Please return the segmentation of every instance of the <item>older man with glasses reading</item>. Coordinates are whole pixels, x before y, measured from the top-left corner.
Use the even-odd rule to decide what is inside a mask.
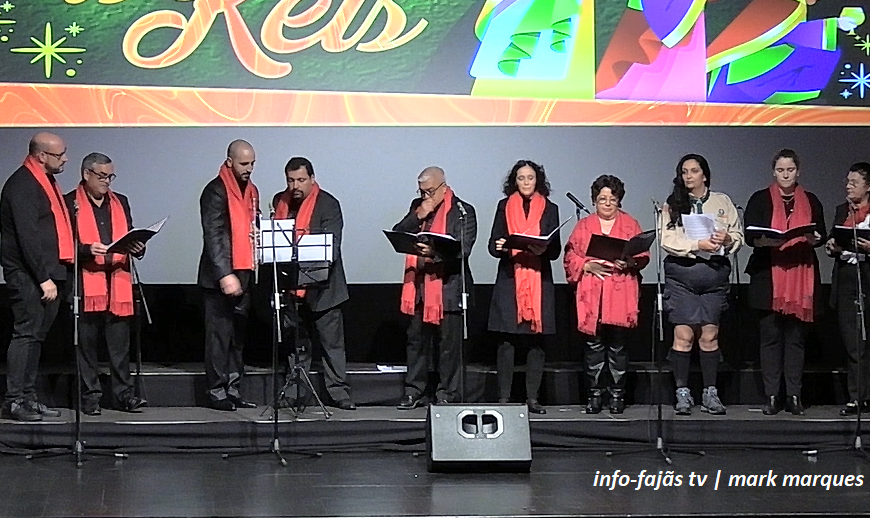
[[[103,153],[91,153],[84,158],[81,165],[81,181],[75,189],[65,195],[66,204],[77,229],[79,246],[80,282],[83,305],[81,309],[79,324],[80,347],[78,351],[83,386],[81,411],[87,415],[100,415],[102,392],[97,361],[100,342],[105,342],[109,354],[113,403],[119,410],[132,412],[148,404],[145,400],[136,396],[129,366],[129,356],[131,325],[134,307],[130,254],[140,259],[144,254],[146,245],[138,241],[132,242],[124,254],[107,254],[109,244],[122,237],[133,228],[128,198],[109,187],[116,177],[112,160]]]

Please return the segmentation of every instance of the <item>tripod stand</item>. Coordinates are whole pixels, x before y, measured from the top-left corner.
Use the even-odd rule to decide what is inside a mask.
[[[75,413],[74,442],[70,449],[52,450],[27,455],[26,459],[30,460],[64,455],[70,453],[74,455],[77,468],[81,468],[85,451],[84,441],[82,439],[82,421],[81,416],[82,394],[82,387],[81,362],[84,355],[80,341],[79,323],[82,299],[81,295],[79,250],[78,217],[79,207],[78,202],[74,202],[74,212],[72,233],[73,237],[73,300],[72,304],[73,316],[73,344],[75,352],[75,358],[76,374],[75,378],[76,390],[76,400],[74,406]],[[129,458],[126,453],[91,450],[90,455],[120,458]]]
[[[855,339],[857,347],[857,360],[858,366],[856,380],[857,403],[855,428],[850,446],[825,449],[812,449],[803,451],[803,454],[809,457],[814,457],[820,453],[843,451],[855,451],[860,453],[866,460],[870,461],[870,455],[864,448],[862,442],[862,408],[863,404],[862,397],[862,390],[863,351],[867,344],[867,332],[865,318],[865,296],[863,286],[863,278],[861,267],[861,261],[857,260],[855,269],[857,292],[857,297],[854,302],[856,323],[855,330]],[[856,222],[855,207],[851,201],[847,201],[852,224],[852,236],[856,254],[860,252],[857,247],[858,236],[857,231],[858,220]]]

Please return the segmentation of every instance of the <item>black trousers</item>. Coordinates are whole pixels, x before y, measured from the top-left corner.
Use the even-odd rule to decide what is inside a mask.
[[[250,311],[250,290],[246,289],[242,296],[232,297],[224,295],[220,290],[204,289],[205,328],[205,368],[208,387],[207,394],[212,401],[226,399],[228,395],[240,398],[239,385],[244,372],[243,352],[246,340],[248,315]]]
[[[526,357],[526,398],[537,399],[544,371],[545,355],[543,348],[543,335],[531,335],[509,334],[501,334],[501,342],[497,350],[497,371],[499,395],[499,399],[510,399],[515,366],[515,350],[518,345],[523,347],[527,350]]]
[[[83,387],[82,399],[90,404],[97,404],[102,396],[102,390],[99,378],[98,359],[98,350],[104,343],[107,347],[109,360],[112,392],[116,403],[125,401],[133,396],[134,388],[129,366],[130,333],[132,317],[120,317],[106,312],[83,312],[79,319],[79,341],[80,347],[78,351]]]
[[[779,396],[783,377],[785,381],[786,396],[801,396],[802,374],[804,365],[806,324],[794,316],[786,315],[773,311],[764,311],[759,321],[760,349],[760,359],[764,389],[767,396]]]
[[[591,393],[599,393],[608,386],[611,393],[620,394],[624,391],[627,366],[627,355],[625,351],[626,329],[618,326],[600,324],[597,335],[588,339],[586,344],[585,359],[586,376],[588,389]],[[609,377],[605,375],[605,370],[609,373]]]
[[[25,272],[5,270],[4,276],[9,294],[13,318],[13,327],[11,340],[7,352],[7,387],[5,398],[7,402],[36,397],[35,387],[42,346],[56,318],[61,302],[64,298],[64,283],[57,281],[58,295],[53,301],[45,302],[41,300],[42,290],[33,278]]]
[[[429,371],[430,359],[437,353],[438,360],[436,367],[439,374],[439,381],[435,394],[436,398],[449,402],[459,402],[460,350],[462,346],[462,312],[444,312],[442,322],[438,325],[424,323],[422,317],[422,304],[418,304],[407,331],[407,343],[406,347],[407,369],[405,380],[405,394],[418,398],[426,393]]]
[[[856,265],[841,264],[839,270],[837,297],[837,317],[842,340],[847,353],[847,383],[850,400],[858,400],[865,401],[870,400],[870,349],[867,342],[861,340],[855,301],[858,297],[858,293],[855,274]],[[865,326],[870,334],[870,313],[865,304]],[[863,278],[865,288],[864,293],[866,302],[869,294],[866,288],[870,279]],[[860,377],[860,395],[859,392],[859,375]]]
[[[342,310],[338,307],[318,312],[312,311],[306,302],[301,302],[297,315],[288,315],[288,337],[291,342],[295,339],[297,328],[299,341],[289,354],[290,365],[295,364],[297,353],[306,373],[310,371],[314,343],[319,343],[321,349],[324,380],[327,391],[331,399],[336,402],[350,398],[350,388],[346,380],[345,332]],[[302,398],[307,398],[307,388],[303,386],[296,386],[296,379],[288,379],[288,390],[284,393],[291,398],[298,398],[301,392]]]

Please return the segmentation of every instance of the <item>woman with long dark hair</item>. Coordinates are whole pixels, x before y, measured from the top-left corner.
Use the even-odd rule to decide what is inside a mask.
[[[754,249],[745,271],[750,277],[748,296],[749,306],[758,311],[761,368],[766,400],[762,410],[765,415],[774,415],[784,407],[786,411],[795,415],[803,415],[804,409],[801,399],[802,374],[804,362],[804,346],[807,324],[812,322],[825,306],[820,300],[820,284],[819,265],[814,248],[823,244],[826,231],[822,204],[815,195],[798,184],[800,173],[800,159],[794,151],[783,148],[772,159],[773,182],[770,186],[753,194],[746,205],[743,224],[748,228],[754,226],[782,231],[814,224],[814,229],[801,236],[788,240],[766,236],[756,232],[746,231],[746,243]],[[786,398],[783,405],[780,394],[784,377]]]
[[[870,348],[865,341],[861,341],[856,303],[858,299],[857,273],[856,269],[860,268],[863,292],[866,296],[870,291],[870,265],[867,254],[870,254],[870,241],[859,237],[855,249],[856,253],[844,250],[831,237],[826,244],[826,252],[835,259],[832,276],[831,304],[836,310],[842,340],[845,346],[848,359],[847,382],[850,401],[840,410],[840,416],[856,415],[860,403],[864,412],[870,411]],[[846,180],[846,193],[847,201],[836,208],[833,225],[862,228],[870,228],[870,163],[860,161],[850,167]],[[870,330],[870,312],[864,311],[865,325]]]
[[[662,247],[667,254],[664,263],[665,282],[664,291],[664,308],[671,323],[675,325],[673,345],[670,354],[677,389],[675,410],[678,415],[690,415],[694,401],[688,387],[690,355],[694,342],[698,341],[703,382],[702,411],[718,415],[726,414],[726,409],[719,398],[716,384],[718,367],[721,357],[718,341],[720,315],[727,305],[731,265],[728,256],[736,252],[743,243],[743,230],[736,208],[726,194],[710,191],[711,171],[707,161],[702,155],[688,154],[681,158],[677,165],[673,189],[662,212]],[[707,237],[692,239],[686,233],[682,216],[699,213],[713,220],[716,230]]]
[[[640,276],[639,271],[649,263],[649,252],[611,263],[587,255],[588,247],[593,235],[602,235],[627,240],[643,232],[634,218],[620,208],[625,194],[624,184],[618,177],[602,174],[591,185],[591,196],[596,212],[578,222],[566,245],[564,263],[568,283],[576,285],[577,329],[586,336],[585,365],[587,384],[587,413],[594,414],[601,412],[605,390],[610,394],[609,410],[614,414],[622,414],[625,407],[625,377],[627,369],[627,329],[637,327]]]
[[[551,261],[558,259],[561,251],[561,243],[558,234],[547,244],[533,245],[524,251],[505,248],[506,238],[512,234],[547,236],[559,226],[558,206],[549,200],[550,189],[543,166],[528,160],[520,160],[514,164],[503,185],[504,198],[499,202],[493,224],[488,248],[491,255],[499,260],[498,271],[490,306],[488,329],[499,334],[499,344],[497,352],[499,403],[507,403],[510,399],[514,369],[515,346],[520,345],[526,349],[526,401],[530,412],[542,414],[547,412],[537,399],[544,368],[544,336],[555,334],[555,300]]]

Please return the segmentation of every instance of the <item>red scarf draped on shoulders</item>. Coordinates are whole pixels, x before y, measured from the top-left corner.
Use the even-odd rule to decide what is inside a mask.
[[[92,261],[82,262],[82,285],[84,302],[83,311],[88,312],[99,312],[107,310],[113,314],[121,317],[133,315],[133,294],[129,258],[126,254],[110,254],[103,256],[96,256]],[[101,241],[93,207],[81,182],[76,189],[75,197],[78,204],[78,231],[79,241],[85,245],[90,245]],[[122,237],[129,231],[126,215],[118,197],[110,190],[106,195],[103,203],[109,203],[112,227],[112,242]]]
[[[314,182],[311,190],[308,195],[303,200],[299,207],[295,221],[296,239],[297,243],[303,235],[310,233],[311,220],[313,213],[320,191],[319,184]],[[289,217],[290,213],[290,207],[293,200],[291,191],[289,188],[281,193],[275,208],[275,215],[276,219],[285,219]],[[306,290],[302,288],[294,290],[295,295],[301,299],[305,296]]]
[[[772,272],[772,310],[787,315],[792,315],[805,322],[812,322],[814,318],[814,295],[815,279],[814,264],[815,252],[805,237],[797,237],[770,251]],[[785,207],[779,187],[775,182],[769,188],[773,209],[770,228],[782,231],[795,227],[812,223],[812,211],[806,191],[798,184],[794,192],[794,206],[790,216],[786,216]]]
[[[847,227],[852,227],[856,226],[864,221],[870,213],[870,204],[868,204],[858,208],[855,212],[853,217],[847,206],[847,215],[845,220],[841,225]]]
[[[227,192],[230,226],[230,235],[233,270],[254,270],[254,236],[252,230],[258,214],[259,195],[257,187],[249,180],[244,193],[242,193],[237,179],[225,162],[220,168],[219,177],[222,181]]]
[[[540,257],[527,251],[511,250],[510,252],[513,264],[517,313],[517,323],[530,322],[532,333],[543,333],[542,314],[542,288],[541,261]],[[539,193],[535,192],[530,199],[530,205],[527,217],[523,207],[523,198],[518,191],[508,197],[505,208],[508,233],[541,236],[540,226],[543,213],[546,206],[546,198]]]
[[[613,274],[603,279],[583,272],[583,266],[592,258],[585,255],[592,235],[603,235],[600,220],[595,213],[578,222],[568,241],[564,259],[567,276],[570,282],[577,282],[576,299],[578,330],[588,335],[595,336],[598,330],[598,323],[629,328],[636,327],[638,323],[639,279],[634,271],[624,272],[614,270]],[[642,229],[635,219],[623,211],[619,211],[609,236],[627,240],[641,233]],[[638,272],[649,262],[649,251],[635,257]]]
[[[71,221],[67,206],[63,201],[62,194],[56,182],[51,181],[41,164],[32,156],[28,155],[22,165],[29,170],[45,193],[49,201],[54,218],[58,242],[59,260],[65,263],[72,263],[74,258],[74,248]]]
[[[400,309],[403,314],[414,315],[417,293],[416,280],[419,274],[423,274],[423,322],[431,324],[439,325],[443,317],[443,279],[444,275],[442,265],[433,262],[431,258],[426,258],[413,255],[407,255],[405,264]],[[451,188],[447,186],[443,200],[432,218],[432,225],[425,230],[435,233],[447,234],[447,215],[452,208],[454,195]]]

